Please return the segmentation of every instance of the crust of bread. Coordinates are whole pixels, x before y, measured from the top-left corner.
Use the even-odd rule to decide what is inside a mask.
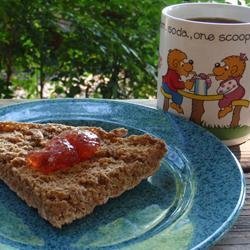
[[[144,179],[152,175],[159,167],[160,161],[166,152],[166,146],[164,142],[147,134],[141,135],[134,135],[126,137],[127,131],[124,129],[116,129],[108,132],[96,127],[74,127],[58,124],[42,124],[28,123],[0,122],[0,178],[22,199],[30,206],[37,209],[41,217],[47,220],[54,226],[60,228],[64,225],[83,217],[92,212],[96,206],[106,203],[109,198],[116,197],[139,184]],[[46,175],[27,166],[25,156],[29,151],[43,148],[46,142],[63,131],[70,129],[76,129],[89,130],[97,134],[101,140],[101,145],[96,154],[92,159],[76,165],[67,170],[59,171]]]

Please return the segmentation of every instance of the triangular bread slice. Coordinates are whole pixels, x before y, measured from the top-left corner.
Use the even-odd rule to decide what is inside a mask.
[[[47,124],[4,122],[0,122],[0,178],[30,206],[36,208],[41,217],[47,220],[54,226],[60,228],[62,225],[70,223],[74,220],[81,218],[93,211],[96,206],[106,203],[109,198],[118,196],[137,185],[144,179],[150,176],[159,168],[160,162],[166,151],[166,147],[164,142],[147,134],[141,135],[134,135],[126,137],[127,130],[123,129],[116,129],[109,132],[97,127],[76,127],[78,129],[89,130],[97,134],[101,140],[101,145],[93,158],[76,165],[67,170],[54,172],[47,175],[40,172],[29,167],[26,162],[25,157],[29,151],[43,148],[46,142],[63,131],[71,129],[77,129],[75,127],[58,124]]]

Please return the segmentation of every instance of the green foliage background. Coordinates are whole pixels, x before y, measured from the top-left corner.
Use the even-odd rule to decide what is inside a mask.
[[[183,2],[178,0],[165,1],[161,0],[142,0],[138,1],[130,0],[41,0],[0,0],[0,98],[30,98],[73,97],[130,98],[147,98],[156,96],[156,73],[158,57],[159,29],[161,9],[167,5]]]

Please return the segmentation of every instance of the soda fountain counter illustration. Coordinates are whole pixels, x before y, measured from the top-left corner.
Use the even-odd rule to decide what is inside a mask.
[[[242,79],[246,70],[247,62],[247,57],[245,53],[241,53],[238,55],[230,55],[220,59],[212,65],[207,66],[207,73],[195,73],[196,70],[194,61],[188,58],[186,53],[178,49],[174,48],[169,50],[167,56],[167,67],[166,73],[162,75],[161,95],[164,100],[162,107],[164,111],[169,111],[174,112],[184,116],[194,122],[205,127],[215,134],[221,137],[221,131],[223,131],[222,135],[222,139],[227,139],[229,133],[231,137],[232,131],[236,135],[250,129],[244,122],[241,122],[242,108],[247,109],[250,101],[244,98],[246,91],[244,87],[244,82]],[[210,117],[213,116],[213,120],[218,121],[213,124],[209,124],[206,119],[206,113],[209,113]],[[159,68],[163,67],[164,63],[164,56],[160,55],[161,61]],[[185,111],[182,106],[183,102],[185,104]],[[187,108],[189,104],[189,111]],[[245,114],[244,112],[243,119]]]

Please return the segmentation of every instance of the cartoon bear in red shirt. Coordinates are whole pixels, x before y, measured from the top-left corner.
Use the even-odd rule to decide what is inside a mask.
[[[189,80],[185,81],[185,82],[181,80],[181,76],[183,76],[188,77],[191,73],[195,73],[193,71],[193,60],[189,60],[188,61],[187,56],[183,51],[176,49],[172,49],[174,50],[169,50],[169,52],[167,58],[168,67],[167,72],[166,74],[162,76],[162,87],[164,91],[172,96],[172,102],[169,106],[179,113],[184,113],[182,108],[181,105],[183,101],[183,96],[177,92],[178,90],[188,88],[186,89],[191,89],[193,86],[193,81]]]

